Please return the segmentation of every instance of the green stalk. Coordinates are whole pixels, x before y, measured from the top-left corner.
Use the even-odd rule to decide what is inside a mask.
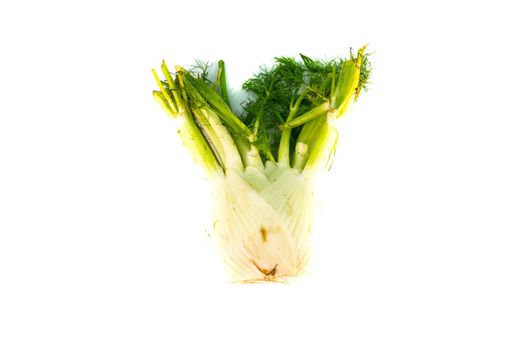
[[[152,72],[162,95],[167,103],[168,103],[169,107],[174,113],[175,114],[179,111],[174,102],[171,95],[166,90],[157,73],[153,68]]]
[[[295,150],[293,160],[293,168],[301,171],[304,167],[307,162],[309,153],[309,149],[308,145],[302,142],[297,142],[295,148]]]
[[[158,102],[168,115],[175,118],[177,114],[177,111],[174,111],[168,102],[160,91],[153,91],[153,95],[157,102]]]
[[[297,127],[306,123],[327,113],[330,109],[329,102],[325,102],[294,119],[283,124],[282,128],[292,128]]]
[[[182,118],[182,125],[178,131],[178,132],[185,146],[190,152],[194,160],[202,165],[209,176],[214,177],[223,172],[223,169],[217,161],[215,155],[201,132],[191,116],[184,112],[179,114],[179,118]]]
[[[336,88],[331,92],[331,108],[336,110],[335,117],[342,116],[352,101],[357,99],[361,86],[359,87],[360,76],[361,68],[364,56],[366,45],[358,50],[358,53],[356,58],[351,57],[350,59],[343,62],[342,67]]]
[[[297,144],[302,143],[306,145],[306,151],[301,151],[302,157],[299,158],[310,158],[311,155],[315,147],[321,147],[319,142],[323,142],[322,134],[327,123],[327,112],[315,119],[311,120],[304,125],[299,135],[297,140]],[[293,161],[293,167],[301,170],[304,166],[297,161],[299,160],[296,156]],[[302,154],[306,152],[306,156]],[[307,163],[305,161],[303,164]]]
[[[193,113],[203,132],[207,137],[212,147],[216,152],[217,156],[226,172],[231,169],[240,172],[244,169],[238,149],[231,136],[217,115],[213,110],[206,108],[199,108],[197,109],[193,109]]]
[[[291,128],[283,128],[278,151],[278,163],[284,166],[290,167],[290,156],[289,158],[290,148]],[[302,93],[297,99],[293,106],[291,106],[290,111],[287,117],[286,122],[288,122],[294,119],[301,103],[307,94],[308,90],[306,88]]]
[[[226,75],[225,64],[223,60],[219,60],[218,63],[218,79],[221,95],[221,96],[228,107],[231,109],[231,106],[228,94],[226,80]]]
[[[291,128],[284,128],[281,136],[278,153],[278,163],[284,166],[290,166],[290,159],[289,155],[290,149]]]
[[[190,84],[195,88],[217,113],[222,120],[234,133],[248,137],[251,135],[251,131],[232,111],[223,99],[204,81],[194,78],[189,74],[185,74],[184,77],[186,83]]]
[[[163,60],[161,65],[161,69],[168,85],[171,90],[175,89],[175,82],[172,77],[164,60]]]
[[[308,171],[311,169],[317,169],[325,158],[325,156],[328,152],[332,150],[333,142],[331,142],[333,132],[336,132],[329,124],[326,117],[323,124],[318,131],[316,140],[312,144],[310,148],[308,158],[306,163],[304,167],[304,171]]]

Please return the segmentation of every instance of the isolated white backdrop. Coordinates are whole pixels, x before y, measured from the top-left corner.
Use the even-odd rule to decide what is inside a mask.
[[[0,9],[0,349],[526,349],[526,243],[525,131],[524,83],[526,79],[523,20],[518,1],[301,1],[270,1],[263,3],[220,1],[76,2],[55,0],[3,2]],[[341,56],[364,43],[370,43],[374,68],[370,92],[364,95],[346,123],[334,166],[320,184],[313,274],[294,285],[227,285],[207,236],[208,185],[177,140],[173,123],[151,99],[155,84],[149,70],[165,59],[171,64],[190,65],[195,58],[226,61],[233,93],[262,64],[279,55]]]

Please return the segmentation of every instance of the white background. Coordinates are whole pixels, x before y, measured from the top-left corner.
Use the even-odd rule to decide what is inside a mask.
[[[0,349],[526,349],[526,157],[524,17],[517,1],[343,1],[293,2],[169,1],[127,2],[105,1],[4,1],[0,9]],[[227,285],[207,235],[209,187],[175,135],[174,124],[150,98],[155,85],[149,69],[166,59],[169,64],[190,65],[195,58],[226,61],[233,93],[244,80],[275,56],[303,53],[317,57],[341,56],[369,42],[374,68],[370,92],[364,94],[346,123],[334,166],[320,184],[314,267],[311,275],[294,285]]]

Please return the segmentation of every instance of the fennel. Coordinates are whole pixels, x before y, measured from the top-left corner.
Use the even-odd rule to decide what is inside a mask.
[[[161,67],[164,80],[153,70],[159,90],[153,92],[154,97],[169,115],[180,120],[178,133],[196,161],[202,165],[214,187],[214,237],[217,242],[232,280],[240,282],[271,281],[283,282],[302,274],[308,265],[310,249],[309,241],[313,212],[313,182],[316,174],[324,167],[335,152],[338,136],[338,132],[332,121],[345,115],[356,101],[368,82],[370,70],[368,55],[363,47],[346,59],[323,61],[300,55],[301,60],[287,57],[277,58],[273,68],[265,68],[242,85],[248,94],[248,100],[243,105],[243,114],[237,115],[232,111],[227,91],[224,61],[219,61],[217,78],[213,82],[208,75],[206,66],[189,70],[176,66],[172,74],[163,60]]]

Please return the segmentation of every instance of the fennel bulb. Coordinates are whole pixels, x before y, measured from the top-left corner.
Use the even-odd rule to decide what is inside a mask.
[[[311,232],[314,200],[312,187],[316,175],[334,154],[339,134],[333,122],[348,112],[367,83],[370,69],[364,46],[348,59],[327,61],[314,60],[301,54],[301,61],[285,57],[277,58],[275,67],[264,69],[242,86],[249,94],[249,98],[243,105],[243,114],[238,116],[231,109],[227,91],[224,62],[219,61],[217,78],[211,82],[206,65],[189,71],[177,66],[173,75],[163,61],[161,68],[165,79],[161,80],[153,69],[159,89],[152,94],[169,115],[179,120],[178,133],[196,161],[203,166],[213,186],[213,235],[219,247],[232,281],[241,282],[274,281],[284,282],[301,275],[308,267],[310,252],[309,236]]]

